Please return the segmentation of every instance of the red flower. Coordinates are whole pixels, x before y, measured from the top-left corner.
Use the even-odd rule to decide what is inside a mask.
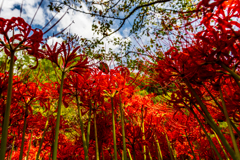
[[[72,46],[71,47],[69,43],[65,44],[64,41],[58,49],[57,47],[58,43],[55,44],[51,50],[51,47],[47,44],[46,43],[47,48],[45,52],[45,58],[56,64],[63,72],[71,70],[79,73],[84,72],[87,70],[88,66],[87,67],[88,62],[88,58],[84,55],[79,55],[76,53],[80,46],[76,47]],[[71,49],[74,48],[73,50]]]
[[[40,50],[39,49],[40,43],[42,42],[43,38],[43,34],[41,30],[37,29],[32,29],[30,25],[25,22],[21,17],[11,17],[13,18],[9,19],[0,18],[0,34],[2,34],[4,38],[4,40],[0,39],[0,47],[3,47],[6,54],[7,54],[9,57],[11,52],[15,52],[17,51],[26,49],[28,52],[28,54],[33,56],[37,58],[43,58]],[[12,37],[7,36],[11,30],[13,32]],[[14,34],[16,31],[20,33]]]

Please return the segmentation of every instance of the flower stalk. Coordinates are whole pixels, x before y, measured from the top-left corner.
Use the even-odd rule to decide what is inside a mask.
[[[127,160],[126,143],[125,136],[125,129],[124,120],[125,122],[124,117],[124,109],[122,103],[121,96],[120,98],[120,105],[121,119],[122,132],[123,144],[123,152],[124,160]],[[120,97],[120,94],[119,95]]]
[[[26,106],[24,120],[24,126],[22,136],[21,148],[20,151],[19,160],[22,160],[23,156],[24,143],[25,139],[25,135],[27,122],[28,112],[28,105],[29,107],[28,103]]]
[[[115,121],[114,106],[113,101],[113,97],[115,96],[111,96],[111,100],[112,114],[112,120],[113,134],[114,149],[114,160],[117,160],[117,149],[116,140],[116,136]]]
[[[26,160],[28,160],[30,150],[31,146],[32,139],[33,133],[32,131],[31,134],[31,135],[30,139],[27,153]]]
[[[79,103],[78,97],[76,93],[76,99],[78,110],[79,118],[80,122],[80,126],[82,135],[83,146],[84,150],[84,154],[85,160],[88,160],[89,159],[88,154],[88,148],[86,142],[86,138],[84,130],[83,122],[82,118],[81,105]]]
[[[203,111],[204,111],[205,115],[200,111],[196,105],[195,108],[199,110],[199,113],[201,113],[201,114],[213,129],[219,137],[224,145],[231,156],[231,157],[235,159],[235,153],[234,151],[229,144],[219,128],[214,121],[212,117],[208,111],[207,108],[202,101],[195,91],[192,87],[188,80],[186,79],[184,79],[184,80],[186,84],[197,100],[199,104]]]
[[[40,156],[42,146],[44,139],[46,133],[49,120],[49,114],[50,110],[49,112],[48,110],[47,119],[44,130],[41,141],[39,145],[39,148],[37,153],[36,160],[40,159],[39,158],[39,154]]]
[[[10,67],[9,72],[8,84],[7,95],[7,100],[5,112],[4,116],[2,132],[1,141],[0,160],[1,159],[5,159],[6,145],[7,144],[8,130],[9,123],[10,111],[11,102],[12,92],[13,75],[14,59],[14,51],[11,51]]]
[[[95,143],[96,147],[95,145],[96,153],[96,160],[99,160],[99,155],[98,142],[97,130],[96,117],[96,109],[94,112],[94,123],[95,137]]]
[[[65,73],[63,70],[62,73],[61,84],[59,94],[58,108],[57,117],[55,132],[55,137],[53,149],[53,160],[57,160],[57,156],[58,142],[59,129],[60,123],[61,108],[62,102],[62,98],[63,86]]]
[[[89,148],[89,142],[91,127],[91,115],[92,107],[92,103],[90,100],[89,105],[89,115],[88,119],[87,132],[87,137],[86,142],[88,150]]]
[[[222,102],[223,109],[224,113],[228,126],[229,130],[233,145],[235,152],[236,159],[240,159],[240,155],[236,140],[234,135],[230,121],[226,107],[225,103],[221,89],[220,90],[220,95]]]

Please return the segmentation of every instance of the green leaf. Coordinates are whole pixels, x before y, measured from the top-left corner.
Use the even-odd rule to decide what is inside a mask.
[[[109,68],[107,64],[103,62],[100,62],[100,66],[98,68],[103,72],[106,74],[110,73],[109,72]]]

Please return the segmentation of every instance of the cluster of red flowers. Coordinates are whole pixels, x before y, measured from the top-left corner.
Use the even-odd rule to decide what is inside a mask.
[[[238,146],[239,146],[238,140],[240,135],[239,128],[239,99],[238,99],[240,83],[239,84],[240,76],[239,69],[240,43],[239,39],[240,33],[240,24],[239,22],[240,14],[239,0],[223,1],[201,1],[198,6],[198,11],[202,10],[203,17],[199,26],[203,26],[203,29],[195,34],[191,33],[186,29],[184,33],[194,35],[191,40],[183,39],[181,48],[180,49],[172,45],[169,50],[163,53],[163,59],[157,60],[157,64],[153,64],[155,69],[156,74],[152,75],[156,81],[160,83],[163,88],[171,87],[173,91],[167,103],[174,108],[177,112],[193,115],[197,118],[206,130],[206,134],[215,134],[220,137],[221,143],[229,153],[225,155],[234,159],[238,159],[237,155],[239,156]],[[219,147],[219,143],[215,140],[214,144],[222,157],[224,156],[223,148]],[[228,128],[221,128],[224,122],[228,124]]]
[[[77,53],[79,48],[64,42],[60,45],[56,43],[53,47],[46,45],[40,49],[40,45],[43,41],[43,35],[41,30],[33,29],[21,18],[4,19],[0,17],[0,33],[5,39],[0,41],[0,46],[8,56],[14,57],[16,51],[24,51],[38,60],[45,59],[52,63],[56,76],[56,81],[51,80],[46,73],[42,79],[37,75],[22,71],[13,77],[10,98],[10,113],[7,112],[9,100],[9,79],[14,73],[6,62],[2,64],[0,68],[10,68],[9,72],[0,72],[0,115],[1,133],[7,132],[6,148],[1,144],[1,151],[7,159],[21,159],[25,157],[29,159],[54,159],[54,148],[57,148],[57,159],[114,159],[159,159],[228,159],[240,159],[239,149],[240,123],[239,97],[240,79],[239,67],[240,45],[239,39],[240,31],[239,15],[240,11],[240,0],[221,1],[217,0],[213,1],[204,0],[198,4],[196,14],[202,12],[203,16],[200,25],[206,27],[194,35],[190,43],[186,45],[186,38],[181,49],[172,45],[168,51],[156,56],[161,58],[152,63],[151,76],[164,90],[162,95],[146,94],[141,91],[139,84],[143,84],[144,76],[135,76],[126,67],[120,66],[109,70],[108,66],[102,62],[99,68],[90,65],[88,57]],[[9,38],[9,31],[15,32],[19,32]],[[10,120],[6,127],[4,127],[6,121]],[[58,75],[62,75],[60,83]],[[61,106],[64,106],[64,111],[61,111]],[[42,68],[38,64],[35,68]],[[166,92],[165,88],[172,88]],[[9,119],[4,118],[9,114]]]

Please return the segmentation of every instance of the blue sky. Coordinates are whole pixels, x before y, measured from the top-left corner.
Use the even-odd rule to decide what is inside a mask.
[[[45,36],[52,36],[54,32],[55,34],[59,32],[65,28],[73,21],[75,22],[64,32],[69,32],[73,34],[75,33],[82,37],[92,39],[90,38],[98,36],[92,31],[92,26],[93,20],[94,18],[89,15],[87,15],[69,10],[69,13],[65,15],[63,19],[50,31],[52,32],[48,32]],[[50,2],[45,0],[38,11],[32,25],[33,28],[39,28],[41,29],[56,13],[57,12],[50,11],[48,7],[47,6]],[[6,1],[1,0],[0,5],[3,2],[1,13],[0,17],[4,18],[9,19],[12,17],[19,17],[20,15],[20,8],[22,1],[22,0],[14,0]],[[21,16],[27,23],[30,23],[36,11],[41,0],[23,0],[23,9]],[[57,14],[55,18],[43,31],[44,32],[45,31],[51,26],[63,15],[66,10],[66,8],[64,8],[61,12]],[[129,30],[126,27],[121,30],[121,32],[115,33],[111,38],[118,37],[127,36],[122,34],[125,34],[124,29]],[[59,42],[62,40],[57,40],[56,38],[52,38],[52,40],[59,41]],[[114,48],[112,49],[116,48],[116,46],[110,45],[109,47]],[[83,10],[85,6],[85,10],[86,9],[85,5],[84,7],[83,5]]]
[[[50,36],[59,32],[65,28],[73,21],[75,22],[64,32],[69,32],[72,34],[76,34],[85,38],[90,39],[97,36],[92,30],[92,25],[94,18],[89,15],[77,12],[73,12],[72,10],[68,10],[69,13],[65,15],[63,19],[49,32],[44,37]],[[112,35],[109,39],[112,39],[116,37],[125,38],[128,40],[132,41],[132,51],[136,51],[136,47],[141,47],[145,44],[147,44],[149,39],[144,36],[137,42],[133,35],[129,37],[129,32],[133,23],[133,22],[136,17],[136,12],[135,15],[131,16],[129,20],[126,21],[122,29],[118,32]],[[32,25],[33,28],[42,28],[57,12],[50,11],[47,5],[49,5],[49,0],[44,0],[40,8],[37,13]],[[3,3],[0,17],[8,19],[12,17],[20,17],[20,7],[22,3],[22,0],[13,0],[5,1],[1,0],[0,3],[1,5],[3,1]],[[23,0],[23,5],[22,9],[23,9],[21,16],[27,23],[31,22],[41,0]],[[60,13],[58,13],[54,20],[42,31],[44,32],[51,26],[63,15],[67,8],[63,8]],[[108,50],[108,48],[112,48],[113,51],[116,51],[121,48],[112,44],[105,43],[104,47],[106,47],[106,53]],[[51,38],[48,42],[49,44],[53,44],[53,42],[61,42],[61,39]],[[87,7],[83,5],[82,9],[87,10]],[[116,30],[117,26],[120,23],[115,23]],[[108,40],[104,39],[104,42]],[[113,28],[110,29],[114,30]]]

